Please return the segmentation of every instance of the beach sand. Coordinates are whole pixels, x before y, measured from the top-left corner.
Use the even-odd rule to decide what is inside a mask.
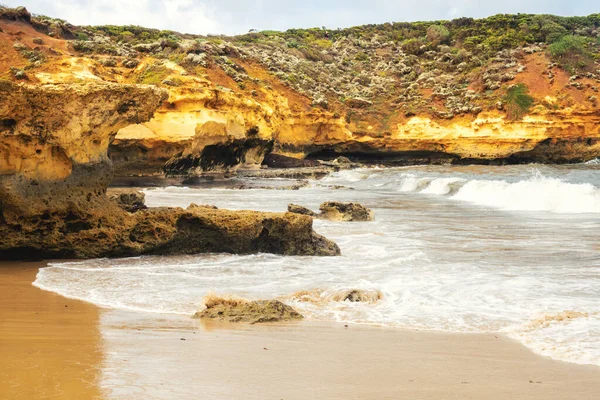
[[[38,269],[45,263],[0,263],[0,399],[86,399],[101,398],[97,383],[102,354],[98,327],[99,309],[93,305],[83,302],[70,300],[58,295],[40,290],[30,285],[35,279]]]
[[[102,398],[135,399],[435,399],[600,399],[600,368],[559,362],[536,355],[518,343],[501,335],[487,334],[452,334],[424,332],[307,321],[279,326],[237,326],[197,321],[184,316],[166,316],[101,309],[86,303],[66,299],[30,286],[41,264],[0,263],[0,399],[79,399]]]

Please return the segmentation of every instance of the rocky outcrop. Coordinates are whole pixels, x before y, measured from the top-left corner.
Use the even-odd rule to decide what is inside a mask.
[[[313,217],[317,217],[317,214],[311,210],[305,207],[299,205],[293,204],[289,204],[288,207],[288,212],[297,214],[306,215]]]
[[[293,204],[288,204],[288,212],[302,215],[306,215],[320,219],[335,221],[371,221],[375,218],[373,212],[369,209],[357,203],[326,202],[321,204],[320,209],[320,213],[318,214],[305,207]]]
[[[115,176],[125,177],[126,176],[161,176],[166,163],[175,156],[182,154],[188,144],[188,140],[173,141],[158,139],[122,139],[115,139],[110,145],[108,154],[113,164]]]
[[[108,144],[120,128],[148,120],[166,98],[166,93],[159,88],[100,83],[96,84],[26,85],[0,81],[0,201],[4,221],[10,223],[32,216],[42,216],[48,213],[65,213],[78,210],[102,209],[106,203],[105,191],[112,178],[112,165],[107,155]]]
[[[269,154],[264,158],[263,165],[264,165],[270,168],[284,169],[291,168],[300,168],[317,167],[321,165],[318,161],[314,160],[299,159],[293,157],[289,157],[279,154]]]
[[[196,137],[188,148],[179,156],[174,157],[165,164],[164,171],[168,176],[197,176],[207,173],[230,173],[240,169],[259,169],[265,156],[271,152],[275,143],[271,140],[263,140],[251,134],[247,137],[238,140],[228,135],[221,141],[212,137],[211,144],[207,143],[206,137],[202,136]]]
[[[213,297],[208,301],[205,300],[205,308],[197,313],[192,317],[200,319],[216,319],[227,322],[239,323],[240,322],[253,324],[300,320],[304,317],[291,307],[277,300],[272,300],[246,301],[241,299],[223,298],[217,298]]]
[[[107,190],[107,195],[111,201],[112,201],[125,211],[133,213],[147,208],[145,204],[145,194],[140,191],[132,189],[112,188]]]
[[[335,221],[372,221],[374,218],[373,212],[369,209],[357,203],[326,202],[320,205],[320,214],[318,218]]]
[[[147,254],[187,254],[205,252],[254,253],[263,252],[299,255],[337,255],[341,252],[334,243],[318,235],[312,230],[312,218],[293,214],[277,214],[254,212],[237,212],[190,206],[188,210],[164,208],[140,210],[133,214],[124,210],[105,195],[112,176],[112,165],[107,153],[109,142],[120,128],[148,120],[166,98],[166,92],[155,87],[111,84],[17,85],[0,80],[0,259],[47,258],[82,258]]]

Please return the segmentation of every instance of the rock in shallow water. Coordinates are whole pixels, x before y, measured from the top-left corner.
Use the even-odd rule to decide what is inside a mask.
[[[298,320],[303,319],[303,316],[297,312],[291,307],[277,300],[248,301],[236,299],[223,299],[215,298],[205,304],[206,308],[196,313],[193,317],[201,319],[217,319],[228,322],[240,322],[253,324],[275,322]]]
[[[320,207],[321,214],[316,213],[305,207],[293,204],[288,204],[288,212],[293,213],[311,216],[320,219],[335,221],[370,221],[374,220],[373,212],[369,209],[357,203],[324,202]]]
[[[305,207],[299,205],[293,204],[289,204],[288,207],[288,212],[297,214],[306,215],[313,217],[317,217],[317,214],[311,210]]]
[[[373,212],[369,209],[357,203],[326,202],[326,203],[321,204],[320,209],[321,213],[319,218],[328,220],[339,221],[371,221],[374,219]]]

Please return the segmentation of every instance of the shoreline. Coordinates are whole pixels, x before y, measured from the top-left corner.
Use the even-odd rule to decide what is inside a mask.
[[[199,392],[209,399],[234,398],[329,398],[417,398],[421,399],[458,398],[494,399],[525,398],[550,400],[567,398],[592,399],[600,395],[600,367],[556,361],[537,355],[514,340],[500,334],[470,334],[404,330],[393,328],[326,322],[305,321],[295,324],[251,326],[199,321],[176,315],[151,314],[105,309],[83,301],[73,300],[36,288],[31,284],[43,263],[2,263],[0,267],[0,285],[2,289],[0,337],[4,367],[0,379],[1,398],[33,398],[45,396],[52,398],[168,398],[173,395],[183,397]]]

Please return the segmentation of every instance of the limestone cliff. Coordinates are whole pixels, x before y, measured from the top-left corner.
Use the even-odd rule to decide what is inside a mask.
[[[201,173],[207,170],[256,167],[267,152],[300,158],[319,159],[345,155],[354,159],[408,163],[467,163],[580,162],[599,156],[600,74],[600,18],[596,16],[569,18],[528,15],[500,15],[480,20],[465,18],[427,23],[372,25],[333,31],[319,29],[253,33],[236,37],[205,37],[133,27],[79,27],[6,9],[0,13],[0,77],[13,81],[24,80],[34,84],[88,82],[146,83],[165,88],[169,97],[149,121],[124,127],[118,133],[111,152],[119,174],[156,174],[169,159],[168,170],[175,173]],[[512,87],[523,86],[532,103],[515,116],[509,93]],[[568,54],[555,50],[555,42],[568,49]]]
[[[312,231],[312,218],[290,214],[274,214],[255,212],[236,212],[192,206],[186,210],[165,208],[141,210],[135,213],[126,212],[105,195],[112,176],[112,164],[107,155],[109,143],[118,130],[128,125],[147,121],[167,97],[167,92],[156,87],[102,83],[31,85],[0,81],[0,259],[45,258],[78,258],[148,254],[183,254],[205,252],[225,252],[242,253],[265,252],[300,255],[338,255],[339,247]]]

